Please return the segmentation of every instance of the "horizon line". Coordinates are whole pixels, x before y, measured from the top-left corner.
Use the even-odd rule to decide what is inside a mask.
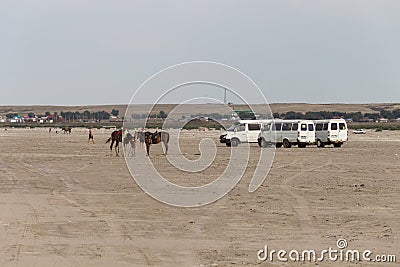
[[[260,103],[249,103],[249,105],[262,105],[269,104],[267,105],[286,104],[293,104],[316,105],[361,105],[388,104],[392,105],[396,104],[400,104],[400,100],[399,102],[342,102],[322,102],[318,103],[314,102],[282,102]],[[63,107],[67,107],[96,106],[126,106],[131,104],[128,103],[118,103],[113,104],[0,104],[0,107],[13,107],[18,106],[22,107],[27,106],[40,106]],[[200,103],[192,104],[188,103],[184,104],[176,103],[159,103],[156,105],[228,105],[221,103]],[[131,105],[154,105],[154,103],[136,103]],[[248,105],[245,103],[233,103],[233,105]]]

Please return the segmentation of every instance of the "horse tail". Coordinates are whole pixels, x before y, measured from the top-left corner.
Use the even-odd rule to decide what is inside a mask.
[[[106,142],[106,144],[110,142],[112,138],[110,137]]]

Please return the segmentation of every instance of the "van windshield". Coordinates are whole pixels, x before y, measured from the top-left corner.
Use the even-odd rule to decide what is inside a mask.
[[[243,124],[234,124],[228,128],[227,131],[244,131],[245,129],[245,125]]]

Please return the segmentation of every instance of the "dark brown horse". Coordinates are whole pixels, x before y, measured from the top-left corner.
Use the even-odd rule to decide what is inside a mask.
[[[64,131],[64,134],[68,132],[70,134],[71,134],[72,128],[70,127],[62,127],[61,130]]]
[[[122,130],[118,130],[120,131],[113,131],[110,138],[106,141],[106,144],[111,141],[110,148],[110,156],[111,154],[113,145],[115,142],[115,146],[116,156],[119,156],[119,143],[122,142]]]
[[[149,155],[150,145],[153,144],[157,144],[161,142],[164,144],[165,150],[165,155],[167,155],[168,151],[169,133],[167,132],[161,131],[163,132],[158,132],[156,131],[155,133],[147,132],[145,132],[145,139],[147,154],[148,157]]]

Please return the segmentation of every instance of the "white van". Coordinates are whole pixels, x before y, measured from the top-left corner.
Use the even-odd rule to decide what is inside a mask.
[[[341,147],[342,144],[348,140],[348,130],[346,122],[344,119],[331,119],[329,120],[318,120],[314,121],[316,130],[316,143],[318,147],[322,147],[332,144],[336,147]]]
[[[310,120],[278,120],[278,119],[268,123],[264,123],[261,130],[260,134],[258,138],[258,143],[260,147],[267,147],[273,144],[277,147],[285,146],[285,148],[289,148],[293,145],[303,148],[311,144],[315,144],[315,131],[314,122]]]
[[[264,123],[270,122],[272,120],[239,120],[229,127],[225,133],[220,136],[220,143],[224,143],[228,146],[236,147],[241,143],[257,143],[259,134],[260,134],[261,126]]]

